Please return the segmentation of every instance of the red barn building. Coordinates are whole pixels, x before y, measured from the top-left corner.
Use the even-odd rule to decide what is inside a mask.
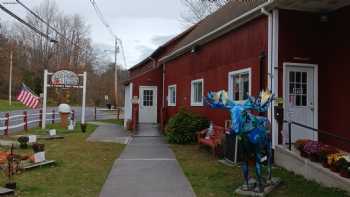
[[[350,134],[347,127],[347,115],[350,109],[346,101],[350,100],[349,85],[350,60],[346,58],[350,48],[350,28],[346,23],[350,16],[350,2],[342,0],[321,0],[317,1],[297,0],[260,0],[245,3],[233,1],[161,47],[154,52],[151,56],[129,70],[131,76],[127,86],[133,90],[126,94],[127,112],[126,118],[130,118],[135,123],[158,123],[162,125],[182,107],[206,116],[216,124],[223,126],[224,120],[229,119],[228,113],[223,111],[210,109],[205,106],[203,99],[208,91],[227,90],[231,99],[240,100],[246,99],[248,94],[255,95],[262,89],[270,89],[275,95],[283,100],[284,117],[307,126],[317,129],[325,130],[346,139],[350,139]],[[350,146],[336,138],[324,135],[319,135],[311,130],[292,125],[292,141],[303,138],[318,139],[350,150]],[[272,121],[273,139],[273,145],[283,143],[282,130],[287,130],[286,125],[278,126],[274,116],[274,104],[269,113],[269,117]]]

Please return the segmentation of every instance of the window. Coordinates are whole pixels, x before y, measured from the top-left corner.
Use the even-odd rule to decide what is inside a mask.
[[[199,80],[195,80],[191,81],[191,106],[203,106],[203,90],[204,84],[203,79],[197,79]]]
[[[168,87],[168,106],[176,106],[176,85],[172,85]]]
[[[153,106],[153,90],[142,90],[144,91],[143,94],[143,106]]]
[[[230,99],[238,101],[244,100],[248,99],[248,97],[251,93],[251,68],[247,68],[249,69],[244,69],[236,71],[230,72],[229,75],[229,95]]]
[[[302,72],[293,71],[289,72],[289,99],[292,99],[294,104],[297,106],[307,106],[307,91],[308,93],[307,86],[307,72]]]

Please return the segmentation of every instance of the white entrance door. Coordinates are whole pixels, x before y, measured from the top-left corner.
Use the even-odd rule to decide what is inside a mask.
[[[295,122],[314,128],[317,128],[316,122],[317,116],[316,107],[317,92],[315,88],[317,88],[317,79],[314,66],[292,65],[285,64],[285,69],[284,90],[285,106],[285,116],[287,120],[290,119]],[[317,140],[317,134],[311,130],[300,127],[301,126],[292,125],[292,143],[299,139],[306,139]],[[286,124],[284,126],[285,134],[287,134],[288,128]]]
[[[155,86],[141,86],[140,89],[140,95],[139,114],[139,122],[142,123],[157,123],[157,87]]]

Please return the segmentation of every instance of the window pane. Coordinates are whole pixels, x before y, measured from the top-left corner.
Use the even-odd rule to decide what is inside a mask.
[[[193,82],[192,85],[192,92],[193,90],[192,94],[193,98],[192,97],[192,102],[197,103],[201,103],[202,101],[202,96],[203,92],[202,91],[202,87],[203,83],[199,81],[195,82]]]
[[[307,106],[307,96],[303,95],[305,96],[302,96],[302,106]]]
[[[301,82],[301,72],[296,72],[296,82]]]
[[[295,72],[291,72],[289,73],[290,77],[290,82],[295,82]]]
[[[243,85],[242,92],[242,97],[241,99],[243,100],[248,99],[249,93],[249,75],[250,74],[246,73],[242,75],[242,84],[243,82],[242,87]]]
[[[296,97],[296,106],[301,106],[301,97],[302,96],[298,95]]]
[[[249,88],[250,84],[249,77],[249,73],[247,72],[243,73],[233,75],[233,99],[236,100],[244,100],[248,98],[249,94]]]
[[[307,74],[308,73],[304,72],[302,74],[302,82],[305,83],[307,82]]]

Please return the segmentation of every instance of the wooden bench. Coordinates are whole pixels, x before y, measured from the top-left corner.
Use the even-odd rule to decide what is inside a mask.
[[[197,139],[200,146],[202,145],[209,146],[212,150],[213,155],[216,156],[218,146],[221,145],[222,139],[225,133],[225,129],[223,127],[217,126],[213,126],[213,130],[210,136],[206,137],[207,135],[208,129],[205,129],[199,132],[197,132]]]

